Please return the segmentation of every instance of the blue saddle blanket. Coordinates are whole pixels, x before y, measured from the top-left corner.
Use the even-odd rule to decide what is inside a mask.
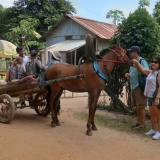
[[[108,80],[107,74],[106,76],[100,69],[98,65],[97,61],[93,61],[95,62],[93,63],[94,69],[99,76],[106,81]]]

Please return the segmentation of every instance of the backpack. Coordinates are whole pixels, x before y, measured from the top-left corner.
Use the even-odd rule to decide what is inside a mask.
[[[35,71],[35,65],[34,61],[30,61],[29,63],[28,61],[25,67],[26,69],[26,74],[27,76],[32,75],[34,75]]]
[[[143,75],[139,72],[138,73],[139,86],[143,92],[145,88],[146,80],[147,76]],[[139,60],[140,65],[141,64],[142,60],[146,60],[143,58]]]
[[[39,68],[37,64],[38,62],[38,60],[34,60],[34,61],[27,62],[26,67],[25,65],[26,69],[26,74],[27,76],[31,75],[37,77],[38,77],[41,69]]]
[[[40,66],[38,65],[39,61],[37,60],[33,60],[35,61],[31,61],[27,63],[25,67],[26,67],[26,74],[27,76],[31,75],[37,77],[39,77],[40,82],[44,81],[45,79],[45,70],[37,66]]]

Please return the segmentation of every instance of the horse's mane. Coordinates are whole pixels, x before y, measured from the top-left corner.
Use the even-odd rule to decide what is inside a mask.
[[[110,50],[109,48],[106,48],[102,50],[99,54],[102,58],[106,53],[107,52],[111,51]]]
[[[99,54],[102,58],[106,53],[107,52],[108,52],[112,49],[118,48],[116,47],[118,46],[114,45],[108,48],[103,49]]]
[[[84,60],[85,62],[94,61],[96,60],[95,50],[93,40],[91,35],[89,33],[86,37],[86,42],[84,56]]]

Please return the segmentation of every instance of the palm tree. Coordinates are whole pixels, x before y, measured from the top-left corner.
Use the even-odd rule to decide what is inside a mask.
[[[37,41],[40,37],[41,35],[39,34],[35,31],[37,26],[39,25],[39,21],[37,19],[29,18],[25,20],[21,20],[18,26],[16,27],[11,28],[9,32],[6,33],[7,40],[11,41],[13,43],[18,46],[22,46],[28,51],[31,46],[39,46],[39,47],[44,44]]]

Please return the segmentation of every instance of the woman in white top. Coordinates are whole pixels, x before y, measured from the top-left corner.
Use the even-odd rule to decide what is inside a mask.
[[[146,133],[145,134],[146,136],[150,136],[153,135],[152,139],[156,140],[160,139],[160,107],[159,109],[160,101],[160,88],[159,88],[157,93],[156,98],[153,98],[153,94],[157,87],[157,81],[159,86],[160,86],[160,56],[156,56],[151,60],[150,67],[151,70],[149,70],[143,67],[138,61],[134,59],[132,60],[133,64],[142,74],[147,75],[146,84],[144,94],[148,99],[148,103],[150,115],[152,129]],[[157,129],[157,125],[158,123],[158,127]]]

